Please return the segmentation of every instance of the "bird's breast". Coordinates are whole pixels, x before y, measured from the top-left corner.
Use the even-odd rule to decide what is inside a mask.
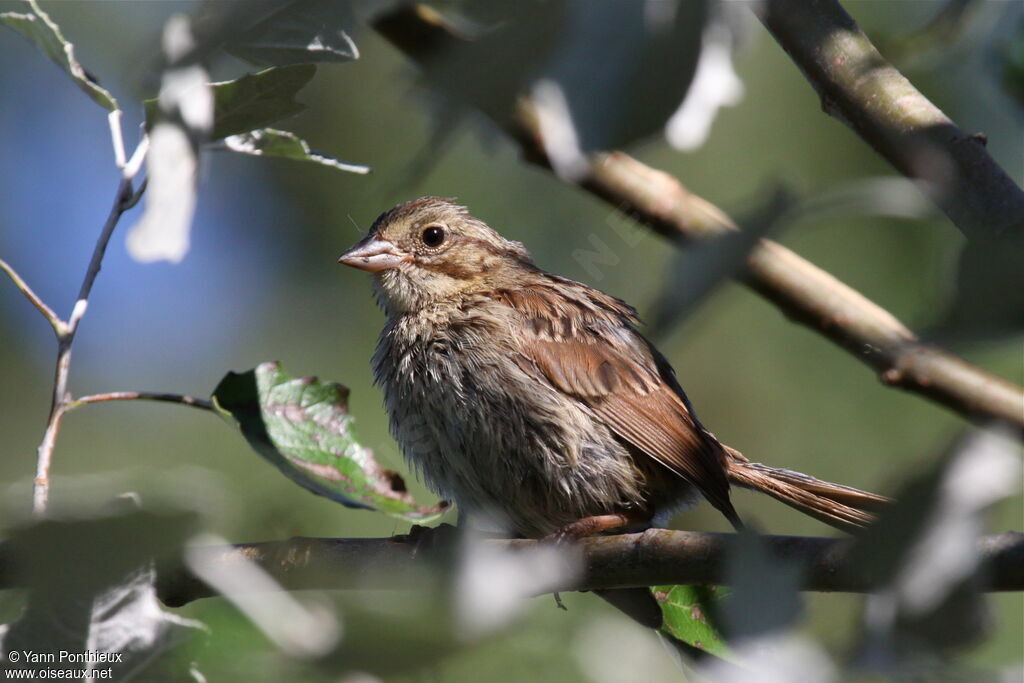
[[[637,504],[644,499],[643,476],[628,452],[603,423],[595,419],[588,408],[523,370],[516,361],[516,342],[501,319],[462,318],[445,320],[408,317],[391,321],[382,334],[374,360],[375,379],[383,391],[393,433],[407,459],[440,494],[453,499],[468,514],[498,515],[514,532],[530,535],[545,533],[584,516],[603,513]]]

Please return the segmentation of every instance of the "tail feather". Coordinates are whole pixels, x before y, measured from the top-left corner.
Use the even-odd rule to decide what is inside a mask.
[[[739,452],[725,446],[727,475],[731,484],[761,492],[805,514],[836,528],[846,531],[854,531],[874,521],[873,512],[880,510],[892,501],[888,498],[846,486],[823,481],[801,473],[751,462]]]

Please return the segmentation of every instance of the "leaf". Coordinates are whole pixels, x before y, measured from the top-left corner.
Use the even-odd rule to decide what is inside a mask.
[[[196,204],[199,162],[198,148],[208,137],[213,124],[214,102],[206,71],[200,64],[180,61],[194,43],[191,26],[188,19],[182,15],[173,15],[166,23],[163,37],[165,57],[168,63],[162,75],[160,93],[155,107],[159,106],[160,116],[149,136],[150,146],[147,158],[147,191],[144,214],[127,234],[127,249],[134,259],[141,262],[164,260],[174,263],[180,262],[188,251],[191,225]]]
[[[1021,275],[1024,271],[1024,240],[1016,236],[1001,238],[977,238],[966,243],[959,254],[953,290],[937,323],[926,334],[931,338],[937,338],[946,343],[996,341],[1008,339],[1024,331],[1024,289],[1021,285]]]
[[[794,220],[805,222],[826,222],[845,215],[881,216],[909,220],[924,220],[938,215],[935,205],[923,194],[919,185],[906,178],[877,176],[843,182],[831,188],[801,200],[795,208]]]
[[[528,3],[517,2],[485,3],[486,25],[473,32],[446,29],[451,36],[443,52],[433,52],[422,62],[427,79],[462,103],[474,106],[503,125],[515,112],[519,96],[528,91],[532,96],[547,152],[555,166],[594,150],[622,147],[662,131],[685,97],[697,67],[709,14],[707,0],[655,3],[614,2],[594,3],[583,0],[559,0]],[[722,31],[730,31],[723,22]]]
[[[684,151],[691,151],[702,146],[710,134],[712,125],[720,108],[737,104],[741,101],[744,94],[744,87],[732,64],[733,32],[729,27],[729,23],[720,20],[710,22],[703,32],[696,69],[683,102],[667,122],[665,129],[667,140],[675,148]]]
[[[1001,427],[968,432],[939,462],[904,485],[895,497],[896,503],[885,510],[876,523],[865,529],[849,560],[874,588],[865,605],[865,635],[861,657],[870,664],[920,660],[922,655],[939,657],[978,641],[992,625],[983,593],[985,567],[981,565],[977,543],[985,528],[984,512],[995,503],[1021,491],[1020,446],[1010,428]]]
[[[4,547],[12,584],[29,589],[26,610],[16,622],[0,627],[0,651],[33,651],[57,656],[53,662],[33,662],[23,659],[18,666],[52,675],[58,669],[94,669],[98,679],[127,680],[144,670],[153,676],[154,664],[177,680],[183,678],[183,663],[168,652],[204,626],[164,610],[156,599],[154,562],[180,563],[180,552],[195,519],[189,514],[160,515],[134,510],[93,519],[51,520],[37,522],[14,530]],[[61,651],[107,653],[112,661],[70,665],[59,660]]]
[[[196,180],[198,172],[198,157],[183,127],[167,121],[160,121],[150,134],[150,149],[148,155],[148,180],[144,214],[128,232],[126,240],[127,249],[135,260],[145,263],[161,260],[177,263],[183,259],[189,248],[191,223],[196,203]]]
[[[676,585],[651,587],[651,591],[661,608],[664,621],[662,630],[672,637],[715,656],[728,659],[732,657],[729,648],[716,626],[709,619],[715,604],[726,596],[728,591],[721,587],[707,586]]]
[[[306,109],[305,105],[294,100],[295,95],[312,79],[316,72],[316,66],[311,64],[274,67],[230,81],[211,83],[214,104],[213,127],[209,140],[218,140],[226,137],[249,132],[300,113]],[[147,126],[152,127],[160,117],[156,99],[145,100]]]
[[[737,535],[726,559],[725,574],[731,587],[728,596],[717,612],[723,630],[730,642],[736,645],[781,637],[795,628],[802,611],[802,600],[799,589],[804,568],[797,559],[779,557],[771,552],[760,535],[749,527]]]
[[[283,371],[277,363],[263,363],[253,370],[240,374],[229,372],[215,389],[213,399],[218,408],[237,422],[247,440],[254,450],[279,468],[286,476],[314,493],[327,497],[348,507],[378,510],[395,517],[418,523],[429,522],[439,517],[447,508],[447,503],[430,506],[417,505],[405,487],[402,477],[396,472],[382,468],[375,460],[371,451],[357,442],[352,429],[353,419],[347,408],[348,389],[340,385],[311,378],[295,379]]]
[[[371,173],[371,167],[346,162],[312,151],[306,142],[291,132],[269,128],[264,128],[225,138],[224,145],[230,151],[257,156],[276,157],[316,163],[339,170],[361,174]]]
[[[1001,62],[1002,74],[1001,82],[1006,91],[1015,99],[1018,106],[1024,106],[1024,34],[1018,24],[1018,30],[1014,31],[1012,35],[1008,37],[1003,45],[998,58]]]
[[[95,102],[108,111],[113,111],[119,108],[117,101],[108,91],[96,83],[75,58],[73,45],[64,38],[59,27],[39,6],[36,0],[27,0],[32,13],[22,13],[10,12],[0,13],[0,21],[30,40],[71,77],[79,88]]]
[[[236,80],[212,84],[214,95],[214,124],[211,139],[218,140],[229,136],[248,132],[296,115],[306,109],[306,105],[296,102],[293,98],[316,74],[316,65],[307,64],[281,67],[273,67],[254,74],[248,74]]]
[[[318,62],[340,63],[358,59],[360,53],[354,42],[343,27],[353,25],[353,19],[349,3],[339,2],[335,0],[302,0],[292,3],[252,27],[239,37],[228,42],[224,47],[228,52],[251,63],[262,66],[279,66]]]

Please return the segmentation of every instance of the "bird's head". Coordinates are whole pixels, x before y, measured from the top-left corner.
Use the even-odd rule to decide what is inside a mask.
[[[527,251],[521,243],[507,240],[483,222],[470,215],[466,208],[444,198],[424,197],[394,207],[377,218],[367,235],[339,258],[340,263],[374,273],[380,302],[389,314],[413,311],[433,303],[492,288],[499,288],[519,274],[534,267]]]

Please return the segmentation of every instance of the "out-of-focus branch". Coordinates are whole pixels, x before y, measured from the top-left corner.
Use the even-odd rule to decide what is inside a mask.
[[[907,177],[926,182],[925,190],[959,229],[969,238],[1024,237],[1024,193],[986,151],[984,135],[965,133],[921,93],[893,66],[884,59],[837,0],[767,0],[753,5],[763,24],[804,74],[819,95],[823,110],[843,122]]]
[[[764,239],[749,254],[742,280],[792,319],[818,331],[878,371],[883,382],[925,396],[981,424],[998,418],[1024,432],[1024,389],[936,347],[923,344],[899,319],[829,274],[776,242]],[[592,155],[589,172],[577,182],[580,186],[670,240],[712,238],[736,229],[735,223],[720,209],[686,189],[676,178],[646,165],[619,151]],[[456,45],[460,39],[448,31],[436,15],[417,6],[403,6],[377,20],[376,29],[415,61],[426,62]],[[518,141],[526,159],[549,169],[532,103],[525,99],[513,117],[490,111],[493,119]]]
[[[220,572],[229,571],[233,564],[251,561],[266,571],[286,590],[321,589],[412,589],[431,585],[430,556],[418,551],[416,543],[399,537],[363,539],[294,538],[290,540],[193,549],[190,562],[212,565]],[[725,559],[736,539],[736,535],[653,529],[642,533],[590,538],[569,551],[582,553],[583,574],[578,580],[548,587],[551,592],[639,586],[692,584],[721,585],[725,580]],[[774,557],[799,563],[803,567],[802,590],[833,592],[865,592],[871,589],[868,579],[848,562],[854,540],[809,537],[765,536],[761,538]],[[978,542],[986,591],[1024,591],[1024,534],[1008,532],[984,537]],[[189,570],[182,567],[165,567],[159,572],[158,593],[166,603],[179,606],[215,593]],[[536,547],[538,540],[486,540],[481,542],[515,551]],[[11,567],[3,567],[4,556],[0,552],[0,576],[8,587],[18,581]]]

